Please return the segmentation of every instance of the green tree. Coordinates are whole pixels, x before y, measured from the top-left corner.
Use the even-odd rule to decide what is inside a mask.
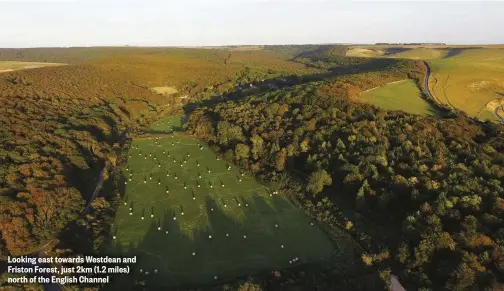
[[[253,135],[250,139],[250,140],[252,143],[252,150],[251,150],[253,158],[256,160],[258,159],[260,154],[263,150],[263,146],[264,142],[262,138],[261,137],[257,135]]]
[[[233,125],[226,121],[220,121],[217,126],[217,134],[218,142],[221,144],[226,145],[230,142],[234,140],[242,141],[244,140],[243,133],[241,127],[234,125]]]
[[[236,145],[235,150],[235,158],[238,159],[247,159],[249,156],[250,149],[249,148],[247,145],[240,143]]]
[[[319,170],[317,171],[312,173],[309,177],[307,187],[306,186],[307,191],[313,194],[317,194],[321,192],[323,190],[324,186],[328,186],[332,184],[332,179],[328,173],[324,170]]]

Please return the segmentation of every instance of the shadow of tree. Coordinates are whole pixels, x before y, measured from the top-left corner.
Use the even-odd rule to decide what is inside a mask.
[[[454,57],[461,54],[464,50],[477,49],[482,49],[483,47],[465,47],[460,48],[448,48],[444,49],[447,50],[447,54],[442,58],[445,59],[449,58]]]

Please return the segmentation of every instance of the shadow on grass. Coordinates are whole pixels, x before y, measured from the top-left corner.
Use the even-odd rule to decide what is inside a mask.
[[[385,51],[385,55],[392,55],[404,52],[411,50],[412,50],[412,48],[394,47],[390,48],[386,48]]]
[[[167,290],[215,285],[237,278],[253,275],[260,272],[285,269],[290,266],[288,262],[296,256],[300,259],[291,266],[295,268],[305,265],[323,269],[330,269],[332,264],[338,264],[341,275],[346,271],[360,267],[360,260],[355,260],[357,256],[352,249],[343,249],[338,244],[332,243],[320,228],[308,226],[311,219],[303,213],[298,213],[299,217],[291,216],[295,207],[286,198],[276,195],[270,200],[256,194],[249,199],[237,199],[243,208],[239,217],[231,217],[226,213],[226,208],[236,207],[233,202],[225,207],[221,201],[207,197],[202,205],[207,213],[208,224],[204,229],[186,230],[180,222],[185,220],[179,205],[152,219],[144,237],[137,244],[130,242],[121,244],[119,236],[116,241],[109,237],[109,249],[104,252],[106,255],[126,257],[137,256],[137,264],[132,265],[130,274],[112,276],[112,283],[106,286],[106,290],[133,290],[141,286],[149,290]],[[306,223],[306,228],[298,227]],[[288,215],[281,215],[286,210]],[[298,219],[297,223],[291,222]]]
[[[465,49],[463,48],[448,48],[447,51],[446,55],[442,58],[445,59],[447,59],[453,57],[454,57],[461,54]]]
[[[447,49],[447,54],[442,58],[445,59],[446,59],[454,57],[460,55],[464,50],[477,49],[482,49],[483,47],[465,47],[460,48],[445,48],[446,51]]]
[[[187,117],[186,115],[182,115],[180,116],[173,116],[170,118],[180,118],[180,125],[173,125],[170,130],[150,129],[146,132],[148,133],[153,134],[165,134],[175,132],[179,132],[184,131],[183,125],[187,122]]]

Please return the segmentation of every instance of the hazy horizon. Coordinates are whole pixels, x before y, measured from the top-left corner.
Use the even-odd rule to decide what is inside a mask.
[[[142,1],[138,0],[122,1],[107,0],[103,1],[64,0],[54,1],[0,1],[1,14],[0,25],[5,28],[0,31],[0,47],[8,48],[43,47],[139,46],[153,46],[186,47],[209,46],[341,43],[354,44],[373,44],[378,42],[401,43],[444,43],[456,45],[481,44],[504,44],[504,36],[497,27],[504,27],[504,18],[500,15],[504,8],[504,2],[428,1],[404,2],[316,1],[215,0],[199,1]]]

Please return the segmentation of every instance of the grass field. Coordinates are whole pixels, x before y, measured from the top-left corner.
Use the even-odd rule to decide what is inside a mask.
[[[402,58],[427,60],[431,69],[431,76],[429,80],[429,87],[437,102],[451,106],[466,112],[470,117],[477,117],[482,120],[498,120],[483,111],[485,104],[492,100],[504,97],[504,47],[495,45],[482,47],[472,46],[444,46],[440,47],[434,46],[425,47],[419,46],[382,46],[352,47],[347,50],[347,56],[373,57]]]
[[[401,110],[405,112],[422,115],[437,115],[438,113],[437,109],[426,101],[421,98],[421,93],[413,80],[403,80],[405,81],[396,82],[388,84],[382,87],[373,89],[363,92],[359,99],[360,101],[374,105],[387,110]]]
[[[167,86],[162,86],[164,87],[155,87],[151,88],[153,91],[159,94],[163,95],[168,96],[178,93],[178,91],[176,88]]]
[[[134,139],[127,167],[123,170],[125,177],[131,177],[131,181],[124,179],[125,195],[117,214],[113,229],[115,237],[110,253],[133,254],[140,256],[132,277],[168,286],[176,286],[186,284],[206,284],[267,270],[279,270],[290,266],[327,260],[337,255],[343,265],[351,260],[352,252],[342,246],[336,248],[323,231],[305,214],[280,194],[273,194],[274,189],[269,189],[256,182],[253,177],[243,175],[235,168],[228,169],[228,165],[196,140],[179,133],[158,139]],[[126,288],[130,283],[121,276],[115,281],[115,288]],[[161,121],[152,127],[158,130],[167,129],[165,122]],[[177,120],[171,117],[170,124],[176,124]],[[145,270],[151,274],[145,275]]]
[[[413,49],[391,54],[390,57],[395,58],[396,58],[419,59],[424,60],[436,59],[444,57],[447,53],[447,50],[430,48],[413,48]]]
[[[182,126],[184,117],[179,115],[180,116],[169,116],[161,119],[155,122],[151,125],[150,130],[154,132],[166,133],[170,133],[174,131],[182,131]]]
[[[496,116],[494,114],[487,110],[483,110],[478,116],[478,119],[482,121],[487,121],[498,122],[498,120]]]
[[[347,50],[346,56],[359,57],[382,57],[397,58],[416,59],[420,59],[425,60],[442,58],[448,54],[448,50],[445,48],[421,47],[413,46],[398,47],[394,46],[389,47],[377,46],[371,46],[367,47],[352,47]]]
[[[432,71],[432,77],[429,84],[433,93],[439,102],[453,106],[466,112],[471,116],[477,116],[480,111],[488,102],[497,98],[501,98],[504,91],[504,49],[471,49],[469,50],[464,50],[459,54],[450,58],[431,60],[429,61]]]
[[[59,66],[64,65],[66,64],[59,63],[55,63],[35,62],[31,62],[9,61],[0,61],[0,73],[18,70],[29,69],[30,69],[49,66]]]
[[[383,55],[384,51],[383,50],[375,49],[361,48],[358,47],[354,48],[347,49],[346,56],[353,57],[378,57]]]

